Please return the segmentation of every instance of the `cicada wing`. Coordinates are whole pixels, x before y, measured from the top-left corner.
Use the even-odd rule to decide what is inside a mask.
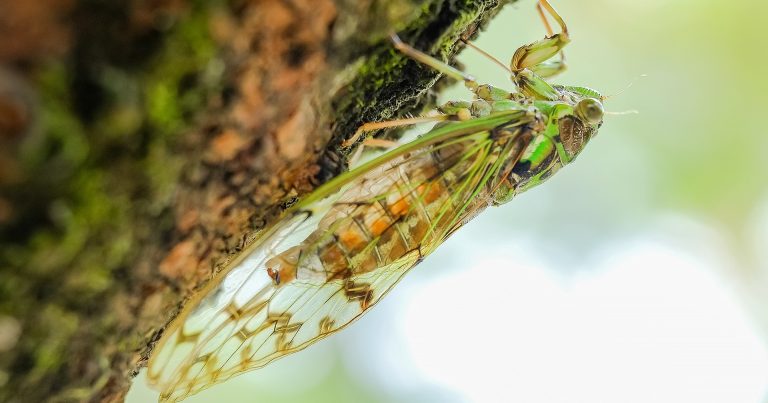
[[[268,302],[273,299],[279,288],[266,272],[265,263],[269,258],[289,248],[315,230],[322,213],[331,205],[330,201],[315,207],[317,215],[308,211],[296,212],[282,221],[263,235],[241,255],[246,259],[234,263],[234,267],[218,282],[213,282],[199,293],[199,299],[191,301],[179,317],[174,320],[155,349],[148,366],[148,379],[151,384],[163,391],[162,397],[172,400],[177,400],[202,389],[207,384],[215,383],[218,377],[217,368],[226,361],[231,342],[236,339],[238,327],[244,320],[257,320],[265,315]]]
[[[242,372],[263,366],[275,359],[304,348],[319,339],[348,325],[381,299],[420,257],[418,251],[412,251],[392,264],[352,278],[332,280],[320,279],[297,280],[277,286],[264,268],[267,260],[296,244],[297,237],[303,239],[315,228],[330,204],[319,206],[312,212],[298,212],[269,234],[254,248],[254,253],[230,271],[216,289],[208,293],[187,316],[178,318],[169,329],[150,361],[148,375],[149,382],[161,390],[161,401],[178,401]]]
[[[470,125],[462,122],[451,128],[431,132],[433,136],[402,147],[360,168],[347,173],[320,188],[292,210],[243,252],[244,259],[234,262],[218,278],[213,280],[170,326],[149,362],[148,377],[150,383],[161,390],[161,400],[177,401],[242,372],[263,366],[273,360],[298,350],[348,325],[381,299],[405,273],[438,245],[469,216],[488,203],[476,200],[489,179],[500,166],[493,149],[494,142],[487,130],[508,119],[505,115]],[[299,254],[298,259],[303,275],[278,284],[267,270],[268,262],[277,256],[286,256],[299,245],[316,244],[338,237],[338,232],[357,220],[374,223],[368,232],[372,232],[376,222],[389,220],[393,235],[387,242],[384,235],[371,237],[363,250],[380,261],[372,269],[336,276],[320,270],[314,271],[310,257]],[[385,208],[383,202],[394,196],[401,198]],[[412,247],[392,247],[395,238]],[[438,164],[436,154],[446,159]],[[397,220],[391,216],[397,210]]]

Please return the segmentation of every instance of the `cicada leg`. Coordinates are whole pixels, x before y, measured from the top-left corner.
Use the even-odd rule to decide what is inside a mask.
[[[512,72],[507,65],[506,65],[498,59],[489,53],[479,47],[465,37],[461,37],[461,41],[469,47],[473,49],[494,63],[501,67],[505,70],[510,73]]]
[[[552,30],[546,19],[545,10],[556,21],[561,28],[561,32],[547,36],[543,39],[521,47],[517,49],[512,58],[510,65],[512,72],[512,79],[524,95],[537,99],[548,100],[557,100],[561,94],[545,81],[543,77],[551,77],[565,69],[565,61],[548,61],[555,55],[562,52],[563,48],[570,42],[567,26],[562,18],[551,5],[548,0],[539,0],[539,13],[545,23],[548,33]]]
[[[355,166],[362,156],[363,152],[366,148],[380,148],[391,149],[395,148],[401,144],[396,141],[383,139],[371,138],[365,138],[361,143],[350,158],[348,162],[349,166]]]
[[[459,70],[441,61],[418,50],[403,42],[394,32],[390,37],[395,47],[395,48],[407,56],[444,74],[457,80],[463,81],[468,88],[473,91],[478,85],[474,77]]]
[[[345,148],[349,147],[356,143],[364,133],[382,129],[400,127],[422,123],[437,122],[449,120],[453,117],[449,114],[440,115],[400,119],[378,122],[371,122],[361,125],[351,137],[343,142],[341,146]],[[399,144],[397,142],[388,140],[368,138],[362,141],[349,160],[349,165],[354,165],[361,157],[365,147],[393,148]]]
[[[479,98],[489,101],[493,101],[503,99],[511,99],[510,93],[500,89],[495,88],[489,85],[481,85],[476,81],[474,77],[459,70],[406,44],[396,35],[392,34],[390,37],[396,48],[407,56],[432,68],[446,75],[455,79],[464,81],[466,87],[471,91]],[[467,45],[476,49],[487,57],[491,58],[495,62],[500,64],[508,71],[510,70],[491,55],[478,48],[463,38],[462,39]],[[465,120],[461,113],[455,116],[460,120]]]
[[[438,115],[436,116],[430,116],[410,118],[398,119],[387,121],[366,123],[361,125],[351,137],[343,142],[341,146],[347,148],[355,144],[364,133],[382,129],[400,127],[422,123],[437,122],[451,119],[449,115]]]
[[[561,73],[566,70],[565,55],[561,49],[559,60],[550,60],[542,62],[537,65],[529,67],[540,77],[545,78],[551,78]],[[498,59],[469,40],[465,36],[460,39],[465,44],[479,53],[483,56],[507,71],[512,73],[509,67]],[[554,33],[550,24],[545,14],[544,8],[540,2],[535,6],[547,33],[547,37],[553,37]]]
[[[539,77],[546,78],[551,78],[565,71],[567,67],[565,60],[565,54],[561,47],[559,54],[560,56],[559,60],[549,60],[542,62],[537,65],[530,67]],[[538,2],[536,6],[537,11],[547,33],[547,37],[553,37],[555,34],[546,16],[544,7],[543,7],[541,2]],[[555,19],[561,23],[562,29],[568,39],[567,28],[560,17]],[[554,12],[554,11],[550,5],[550,9]]]
[[[500,99],[511,99],[510,93],[487,85],[479,85],[474,77],[455,68],[404,43],[394,32],[390,37],[396,49],[411,58],[455,79],[464,81],[466,86],[481,99],[492,101]],[[439,115],[399,119],[388,121],[366,123],[360,126],[352,136],[341,144],[344,149],[354,145],[364,133],[376,130],[412,125],[421,123],[436,122],[451,120],[470,120],[473,116],[469,106],[465,107],[454,108]],[[352,157],[351,161],[357,160],[365,146],[383,147],[389,147],[391,144],[375,143],[366,140]],[[502,63],[495,59],[496,63]],[[488,57],[493,57],[487,54]]]
[[[543,7],[541,3],[542,2],[537,2],[536,7],[537,12],[544,26],[547,33],[547,36],[550,37],[554,35],[554,32],[547,18]]]
[[[548,60],[560,52],[570,41],[567,26],[562,18],[549,3],[548,0],[539,0],[539,10],[545,9],[558,24],[561,28],[561,32],[556,34],[550,34],[543,39],[521,47],[517,50],[513,56],[510,67],[513,72],[518,72],[527,68],[531,69],[540,64]],[[548,31],[552,31],[544,15],[544,11],[540,11],[540,16],[545,22]]]

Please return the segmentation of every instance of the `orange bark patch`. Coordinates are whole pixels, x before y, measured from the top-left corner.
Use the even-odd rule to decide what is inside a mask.
[[[199,263],[197,256],[195,254],[195,245],[193,241],[186,240],[175,245],[159,265],[159,270],[162,275],[172,279],[180,279],[187,278],[192,274]]]
[[[69,0],[46,0],[44,1],[4,1],[0,6],[0,35],[4,40],[0,41],[0,59],[9,64],[26,61],[30,61],[40,58],[53,58],[62,55],[69,49],[71,40],[71,27],[66,23],[71,21],[70,14],[76,2]]]
[[[178,229],[182,232],[186,232],[190,231],[193,227],[199,223],[200,214],[198,210],[194,209],[190,209],[182,213],[178,220],[177,225]]]
[[[230,160],[249,143],[234,130],[225,130],[211,140],[208,156],[208,160],[215,162]]]
[[[303,155],[306,147],[306,136],[300,134],[310,131],[315,118],[310,108],[305,106],[292,115],[290,119],[277,129],[276,140],[279,153],[285,158],[289,160],[294,160]]]

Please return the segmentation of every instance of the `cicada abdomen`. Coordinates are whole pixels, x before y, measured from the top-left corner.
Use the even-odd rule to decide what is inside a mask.
[[[368,284],[353,283],[350,279],[396,262],[409,254],[422,258],[431,250],[431,246],[442,241],[446,235],[466,220],[461,217],[467,214],[475,214],[491,203],[490,197],[493,184],[487,177],[500,151],[492,148],[501,146],[499,142],[472,142],[466,140],[437,145],[416,155],[407,154],[396,160],[372,170],[360,179],[338,199],[320,221],[317,229],[302,242],[266,262],[267,271],[277,286],[296,280],[315,281],[344,280],[347,298],[358,300],[363,310],[368,307],[374,290]],[[475,134],[479,138],[491,138],[489,131]],[[511,135],[516,136],[522,131],[518,129]],[[521,146],[513,151],[520,154]]]
[[[466,170],[468,165],[480,162],[473,158],[465,159],[469,141],[441,144],[420,150],[417,155],[407,154],[370,170],[343,189],[326,210],[311,208],[297,210],[296,214],[310,217],[316,214],[321,215],[314,230],[299,242],[265,261],[262,274],[269,276],[278,293],[286,293],[295,288],[314,287],[325,289],[336,302],[330,311],[323,309],[301,317],[292,314],[291,323],[298,324],[314,337],[318,334],[330,332],[365,311],[383,296],[404,272],[429,252],[455,219],[463,198],[456,195],[470,190],[461,188],[461,183],[451,178]],[[292,341],[299,344],[305,339],[299,335]],[[296,305],[286,308],[286,313],[294,309]],[[340,318],[338,312],[348,312]]]

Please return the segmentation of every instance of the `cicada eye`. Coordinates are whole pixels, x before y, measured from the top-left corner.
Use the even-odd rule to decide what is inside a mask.
[[[591,124],[599,124],[602,120],[604,114],[604,110],[601,102],[593,98],[587,98],[580,101],[575,108],[576,115],[581,119]]]

